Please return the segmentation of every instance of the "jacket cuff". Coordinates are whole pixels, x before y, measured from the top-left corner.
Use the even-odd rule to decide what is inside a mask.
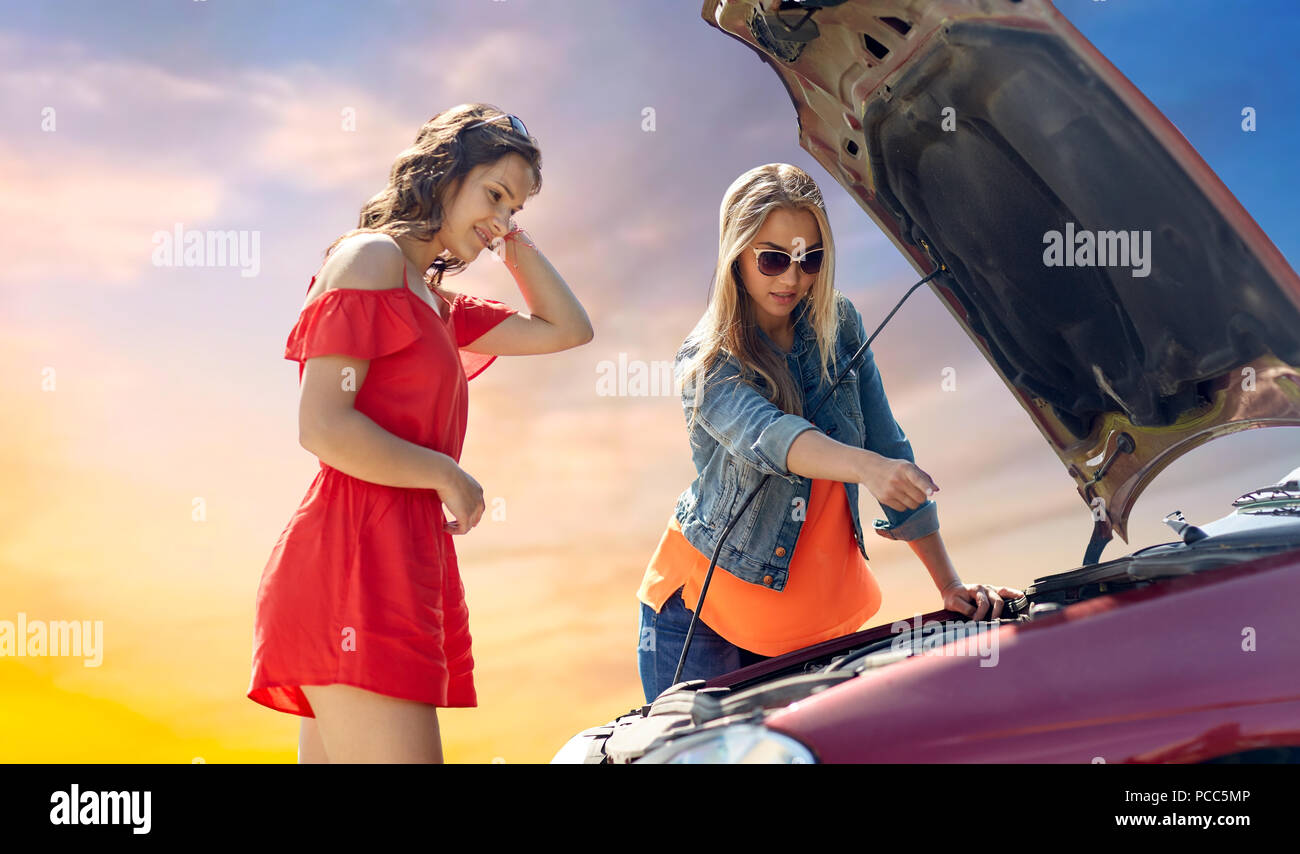
[[[791,473],[786,467],[786,461],[790,447],[798,435],[809,429],[817,429],[811,422],[800,416],[786,413],[764,428],[751,448],[755,455],[765,464],[763,467],[766,473],[778,475],[796,484],[800,477]]]
[[[926,503],[908,513],[902,521],[895,525],[884,519],[876,519],[873,524],[877,534],[888,539],[909,541],[922,538],[939,530],[939,523],[937,513],[937,506],[933,500],[927,500]]]

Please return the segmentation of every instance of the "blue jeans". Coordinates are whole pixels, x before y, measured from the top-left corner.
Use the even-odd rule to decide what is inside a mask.
[[[683,649],[693,612],[685,607],[680,587],[664,604],[658,613],[641,602],[638,653],[638,666],[647,704],[661,693],[674,684],[673,677]],[[699,620],[696,625],[689,652],[680,680],[709,679],[763,661],[769,658],[743,649],[727,641]]]

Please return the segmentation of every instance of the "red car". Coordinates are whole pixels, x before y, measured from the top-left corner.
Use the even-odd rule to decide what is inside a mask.
[[[648,705],[574,736],[554,762],[1108,762],[1300,761],[1300,470],[1233,501],[1230,515],[1197,527],[1171,512],[1174,541],[1099,562],[1113,532],[1126,539],[1127,514],[1153,477],[1187,450],[1231,431],[1275,425],[1300,426],[1300,278],[1175,127],[1045,0],[823,0],[807,3],[706,0],[703,19],[756,51],[786,85],[798,116],[801,144],[836,178],[922,274],[942,270],[931,286],[1056,451],[1094,520],[1089,537],[1080,531],[1081,567],[1038,579],[1000,620],[974,623],[947,611],[846,636],[719,677],[675,686]]]

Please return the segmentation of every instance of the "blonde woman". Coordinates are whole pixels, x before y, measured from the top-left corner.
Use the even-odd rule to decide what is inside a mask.
[[[764,475],[773,475],[725,540],[680,679],[707,679],[759,661],[857,631],[881,606],[881,593],[867,565],[858,507],[858,484],[865,486],[887,515],[873,526],[881,536],[907,541],[929,573],[947,609],[977,619],[1001,614],[1004,598],[1021,596],[1019,589],[961,582],[942,542],[933,495],[939,487],[915,462],[908,440],[892,415],[870,349],[811,422],[802,413],[832,384],[838,365],[846,363],[866,339],[861,316],[833,286],[834,245],[821,193],[808,173],[789,164],[767,164],[742,174],[727,190],[720,209],[719,254],[709,306],[676,357],[696,478],[681,494],[637,593],[641,604],[638,663],[647,703],[670,687],[710,559],[727,522]]]
[[[588,342],[594,334],[585,312],[566,284],[512,217],[540,187],[540,150],[520,119],[485,104],[466,104],[444,111],[425,123],[391,168],[388,186],[362,208],[358,228],[331,244],[286,344],[285,358],[300,362],[300,444],[320,459],[320,470],[274,548],[258,587],[250,700],[300,717],[299,762],[442,762],[437,707],[476,707],[468,611],[451,536],[469,534],[484,514],[483,488],[459,463],[466,427],[468,382],[498,356],[556,352]],[[485,250],[495,251],[513,276],[531,313],[527,318],[501,302],[446,290],[442,273],[462,269]]]

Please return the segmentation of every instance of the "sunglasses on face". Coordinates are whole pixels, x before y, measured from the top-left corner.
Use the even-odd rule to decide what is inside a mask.
[[[503,117],[508,118],[512,129],[525,138],[529,137],[526,127],[522,121],[516,116],[512,114],[507,114],[493,117],[489,119],[481,120],[473,123],[463,128],[463,132],[480,126],[490,124],[495,124]]]
[[[766,276],[773,277],[783,274],[795,260],[791,254],[782,250],[753,248],[759,271]],[[800,269],[806,274],[812,275],[819,272],[822,264],[823,254],[823,249],[819,248],[805,252],[799,259]]]

